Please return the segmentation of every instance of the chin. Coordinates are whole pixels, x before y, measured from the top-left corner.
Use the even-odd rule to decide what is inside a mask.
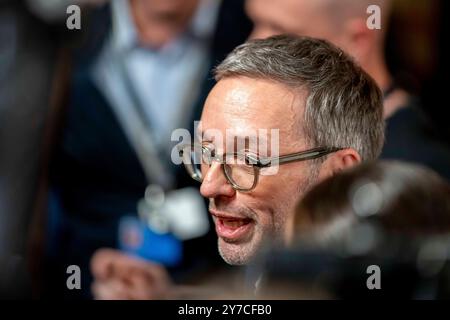
[[[254,259],[256,250],[254,243],[240,244],[228,243],[219,237],[218,242],[218,247],[219,253],[224,261],[228,264],[237,266],[242,265],[246,265],[250,263]]]

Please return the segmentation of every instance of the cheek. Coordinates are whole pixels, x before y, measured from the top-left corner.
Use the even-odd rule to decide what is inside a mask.
[[[280,167],[279,173],[277,175],[269,176],[261,176],[255,192],[259,198],[264,199],[264,201],[274,214],[278,215],[282,214],[287,215],[301,198],[303,196],[302,191],[303,190],[302,186],[307,183],[308,177],[304,174],[306,168],[297,168],[297,165],[295,170],[285,170],[285,168]]]
[[[255,191],[263,193],[271,196],[284,197],[286,194],[288,199],[298,194],[301,185],[305,183],[308,179],[309,172],[308,170],[308,166],[302,163],[292,163],[279,166],[275,174],[263,175],[265,174],[260,175],[258,184]]]
[[[280,184],[275,185],[270,184],[258,186],[251,194],[245,195],[246,199],[241,200],[246,203],[246,205],[256,212],[258,216],[258,223],[266,225],[273,224],[277,222],[285,219],[285,218],[293,208],[296,203],[296,200],[298,192],[298,188],[294,188],[292,182],[284,181],[284,185]]]

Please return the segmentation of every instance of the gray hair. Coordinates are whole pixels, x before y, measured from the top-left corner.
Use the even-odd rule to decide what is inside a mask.
[[[273,80],[295,89],[304,90],[308,93],[304,115],[304,124],[300,129],[311,146],[343,147],[356,149],[363,161],[375,159],[379,156],[384,142],[384,128],[382,98],[382,93],[372,78],[365,72],[346,54],[340,49],[326,41],[305,37],[300,37],[292,35],[278,35],[266,39],[252,40],[237,47],[228,56],[215,70],[215,77],[217,81],[225,78],[239,76]]]

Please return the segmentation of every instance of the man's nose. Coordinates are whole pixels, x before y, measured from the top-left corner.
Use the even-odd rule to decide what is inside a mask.
[[[232,197],[236,192],[226,178],[223,171],[220,163],[213,162],[211,166],[207,171],[204,176],[203,181],[200,188],[200,192],[204,198],[215,198],[221,196]]]

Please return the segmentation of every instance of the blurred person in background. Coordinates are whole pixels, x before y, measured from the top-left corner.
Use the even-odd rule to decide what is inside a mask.
[[[136,215],[138,201],[143,198],[147,185],[154,184],[169,192],[190,185],[181,170],[170,162],[171,134],[175,128],[190,128],[199,116],[205,96],[214,83],[208,69],[246,38],[251,27],[243,12],[242,1],[186,0],[169,1],[161,0],[114,0],[95,10],[82,11],[81,43],[72,45],[67,64],[71,69],[65,74],[69,84],[55,95],[63,96],[58,112],[63,115],[55,119],[53,125],[62,129],[55,131],[56,146],[51,152],[49,191],[41,193],[41,198],[48,199],[48,204],[40,199],[48,209],[46,231],[44,296],[73,298],[90,297],[89,259],[99,247],[117,248],[119,221],[125,215]],[[204,268],[219,260],[213,246],[205,246],[202,237],[183,242],[183,260],[169,271],[175,279],[185,277],[195,270]],[[81,270],[81,290],[68,290],[66,286],[67,268],[71,265],[78,265]],[[206,212],[198,211],[203,219],[208,219]]]
[[[284,0],[277,1],[263,0],[247,0],[246,5],[247,13],[254,23],[254,28],[250,38],[262,38],[277,34],[286,33],[316,37],[330,41],[351,55],[375,80],[383,92],[384,100],[384,116],[387,122],[386,133],[386,142],[380,158],[404,160],[425,165],[433,169],[450,181],[450,149],[448,144],[439,137],[437,131],[422,111],[418,97],[405,91],[397,85],[387,66],[385,54],[385,41],[391,9],[391,0],[362,1],[358,0]],[[381,10],[381,30],[372,30],[368,28],[367,23],[369,16],[366,9],[371,5],[378,5]]]
[[[62,33],[58,25],[42,19],[28,6],[29,2],[17,0],[0,0],[0,7],[0,298],[17,298],[30,297],[30,279],[28,268],[29,260],[27,256],[30,226],[34,221],[32,213],[38,185],[39,167],[43,157],[42,140],[45,135],[46,119],[50,111],[51,98],[49,93],[54,84],[51,78],[56,69],[57,50],[60,42]]]
[[[361,221],[373,220],[382,226],[386,232],[406,235],[412,237],[433,234],[444,234],[450,232],[450,185],[440,176],[435,172],[423,166],[399,161],[378,161],[380,162],[362,164],[337,176],[327,180],[314,187],[302,200],[297,207],[287,237],[291,243],[296,239],[300,239],[304,236],[309,237],[309,233],[314,234],[325,242],[331,242],[333,238],[343,236],[349,228]]]
[[[435,172],[423,166],[397,161],[382,161],[375,163],[366,163],[336,175],[314,186],[299,203],[291,221],[287,225],[286,240],[291,249],[268,256],[266,282],[262,287],[262,294],[267,297],[273,296],[274,285],[280,286],[280,297],[308,296],[308,290],[314,288],[325,297],[341,298],[383,297],[402,298],[428,298],[449,297],[448,264],[450,257],[450,185]],[[370,290],[366,287],[367,267],[374,264],[381,266],[381,290]],[[316,293],[311,291],[310,296]]]
[[[372,78],[353,62],[347,54],[328,42],[307,37],[281,35],[262,40],[250,41],[236,48],[215,70],[216,84],[208,95],[201,117],[200,132],[201,142],[181,147],[181,156],[188,172],[193,178],[202,183],[200,189],[202,196],[209,199],[209,210],[214,220],[218,239],[212,242],[217,244],[221,256],[228,264],[236,266],[249,264],[267,244],[274,244],[283,240],[286,224],[297,202],[307,190],[320,181],[364,161],[371,161],[377,158],[383,145],[384,130],[381,92]],[[131,259],[127,256],[116,252],[98,251],[92,260],[92,268],[95,278],[93,290],[97,299],[146,299],[167,297],[167,290],[171,288],[170,279],[160,266]],[[279,157],[280,165],[276,174],[269,174],[270,166],[263,165],[273,154],[264,155],[264,151],[251,144],[243,147],[250,149],[240,150],[235,144],[234,137],[229,138],[226,132],[231,130],[240,137],[255,138],[254,133],[262,129],[269,133],[273,129],[279,129]],[[190,160],[198,151],[201,156],[201,164],[196,165]],[[253,155],[258,158],[257,164],[248,160]],[[247,279],[253,286],[257,279]],[[270,136],[262,138],[272,141]],[[223,139],[215,133],[221,133]]]
[[[39,177],[43,174],[42,165],[47,157],[45,140],[49,133],[48,126],[57,98],[50,93],[61,85],[53,75],[61,70],[59,49],[74,37],[66,28],[67,6],[74,4],[90,5],[100,2],[95,0],[52,0],[0,0],[0,168],[0,297],[9,299],[16,298],[31,297],[35,282],[31,274],[36,270],[36,256],[40,256],[40,241],[34,242],[36,236],[42,234],[40,216],[34,214],[35,200],[39,191]]]

